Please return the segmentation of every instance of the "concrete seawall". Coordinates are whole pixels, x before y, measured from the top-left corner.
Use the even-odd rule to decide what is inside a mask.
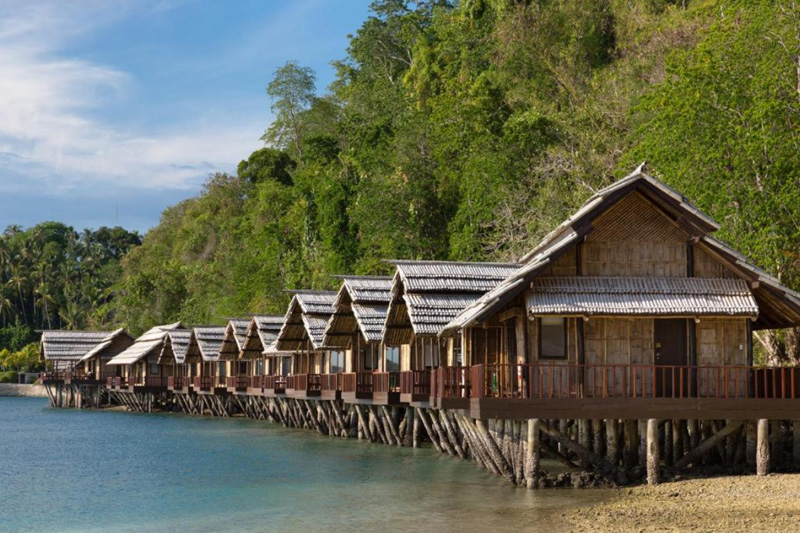
[[[37,397],[46,398],[47,396],[44,385],[22,384],[16,384],[0,383],[0,397]]]

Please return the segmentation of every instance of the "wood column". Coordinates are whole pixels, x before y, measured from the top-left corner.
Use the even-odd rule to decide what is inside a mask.
[[[647,470],[647,483],[650,485],[657,485],[660,481],[659,450],[658,419],[648,419],[646,435],[647,442],[646,446],[647,452],[647,458],[646,462]]]
[[[529,419],[527,425],[527,456],[525,477],[526,479],[527,488],[532,489],[537,487],[539,477],[540,465],[540,436],[539,419]]]
[[[770,454],[769,431],[769,421],[765,419],[759,419],[757,422],[757,436],[756,459],[756,467],[757,475],[764,476],[769,473],[770,465]]]

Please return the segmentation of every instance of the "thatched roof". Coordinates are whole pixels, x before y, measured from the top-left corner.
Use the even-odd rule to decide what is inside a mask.
[[[192,333],[190,329],[174,329],[167,332],[167,338],[163,346],[158,362],[161,363],[166,360],[171,360],[176,364],[184,364],[186,361],[186,356]]]
[[[77,362],[89,352],[98,347],[113,332],[95,331],[82,331],[48,330],[42,332],[40,347],[40,359],[50,361]]]
[[[220,351],[226,331],[226,326],[194,326],[191,331],[191,336],[186,355],[187,362],[196,362],[200,361],[209,362],[216,362],[220,360]]]
[[[380,342],[389,302],[391,298],[391,288],[392,278],[388,277],[364,276],[339,276],[343,281],[342,285],[334,302],[334,312],[331,316],[325,329],[323,342],[327,346],[346,347],[350,346],[354,333],[360,332],[365,342]]]
[[[184,329],[182,323],[178,322],[173,324],[157,326],[149,330],[144,334],[135,340],[134,344],[113,358],[107,363],[110,365],[126,365],[133,364],[146,357],[159,357],[167,339],[169,331],[173,330]]]
[[[333,311],[333,304],[337,293],[332,291],[318,291],[296,290],[290,303],[283,324],[273,348],[279,351],[297,351],[302,349],[305,341],[310,341],[311,348],[315,350],[323,349],[323,333]],[[274,351],[267,348],[267,352]]]
[[[758,306],[746,282],[738,279],[688,278],[629,278],[607,277],[541,277],[533,280],[527,300],[528,311],[532,315],[605,315],[617,316],[632,315],[646,316],[651,315],[666,316],[734,316],[757,317]]]
[[[87,361],[95,357],[106,358],[110,358],[131,346],[134,342],[134,338],[123,329],[125,328],[120,328],[106,335],[94,348],[89,351],[79,360],[80,362]]]
[[[284,315],[255,315],[249,323],[246,329],[239,357],[245,359],[257,359],[263,357],[265,349],[273,344],[277,338],[285,319]]]
[[[414,335],[436,335],[463,309],[519,268],[517,263],[477,263],[430,261],[392,261],[398,267],[392,281],[390,302],[382,332],[383,341],[393,345],[410,343]]]
[[[778,281],[751,263],[743,256],[709,234],[719,228],[718,224],[691,204],[680,194],[644,172],[641,165],[630,175],[593,195],[576,213],[560,225],[530,252],[520,259],[525,264],[490,291],[465,309],[445,327],[441,334],[451,335],[461,329],[484,321],[500,310],[560,257],[593,231],[592,221],[607,211],[621,200],[634,193],[638,194],[656,206],[704,250],[708,252],[749,283],[759,309],[754,329],[785,327],[800,324],[800,294],[781,285]]]
[[[220,350],[220,360],[234,360],[238,359],[240,354],[245,337],[246,331],[251,319],[243,318],[231,319],[226,326],[223,341]]]

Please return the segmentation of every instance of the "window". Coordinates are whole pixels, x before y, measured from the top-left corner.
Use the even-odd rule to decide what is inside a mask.
[[[344,352],[336,350],[330,352],[329,356],[330,360],[330,373],[333,374],[344,372]]]
[[[222,378],[226,377],[226,363],[224,362],[218,362],[217,367],[218,365],[218,376]]]
[[[423,341],[423,365],[426,369],[430,369],[439,366],[439,346],[438,341],[426,342]]]
[[[386,369],[385,367],[386,372],[395,372],[400,370],[400,346],[386,346],[385,351]]]
[[[264,375],[264,360],[261,359],[257,359],[255,365],[255,374],[253,375],[261,376],[259,375]]]
[[[378,370],[374,366],[372,347],[362,347],[360,351],[360,356],[363,366],[364,370],[368,371],[373,369]]]
[[[510,319],[505,322],[505,341],[507,362],[512,363],[516,363],[517,353],[516,319]]]
[[[247,361],[239,361],[238,364],[238,374],[241,375],[247,375]]]
[[[453,360],[455,366],[462,366],[463,364],[461,344],[461,338],[462,337],[458,336],[453,338]]]
[[[562,317],[543,317],[539,319],[539,346],[540,358],[566,359],[567,355],[567,336],[566,319]]]
[[[153,376],[155,376],[159,375],[159,365],[155,363],[151,363],[149,366],[149,370],[148,373]]]
[[[288,357],[285,357],[281,358],[281,374],[282,376],[286,376],[290,374],[291,359]]]

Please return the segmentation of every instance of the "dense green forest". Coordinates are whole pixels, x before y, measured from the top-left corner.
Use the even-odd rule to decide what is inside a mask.
[[[628,173],[645,159],[652,174],[683,192],[722,224],[721,236],[794,288],[800,287],[797,250],[800,239],[800,7],[793,1],[638,0],[490,0],[432,1],[378,0],[350,42],[346,57],[334,62],[337,78],[328,88],[316,87],[314,72],[290,60],[275,72],[266,90],[276,120],[265,127],[264,148],[244,157],[235,175],[214,174],[199,195],[165,210],[159,224],[121,260],[123,271],[108,301],[108,281],[117,277],[99,268],[99,282],[74,282],[54,312],[30,282],[14,316],[57,327],[112,322],[137,333],[154,324],[182,320],[188,323],[214,323],[247,312],[284,312],[288,297],[284,288],[333,288],[332,273],[389,273],[385,258],[504,260],[518,257],[599,188]],[[771,338],[773,352],[798,352],[792,335]],[[93,277],[93,270],[59,277],[61,284]],[[6,296],[16,298],[15,282],[9,283]],[[19,276],[37,276],[24,265]]]

